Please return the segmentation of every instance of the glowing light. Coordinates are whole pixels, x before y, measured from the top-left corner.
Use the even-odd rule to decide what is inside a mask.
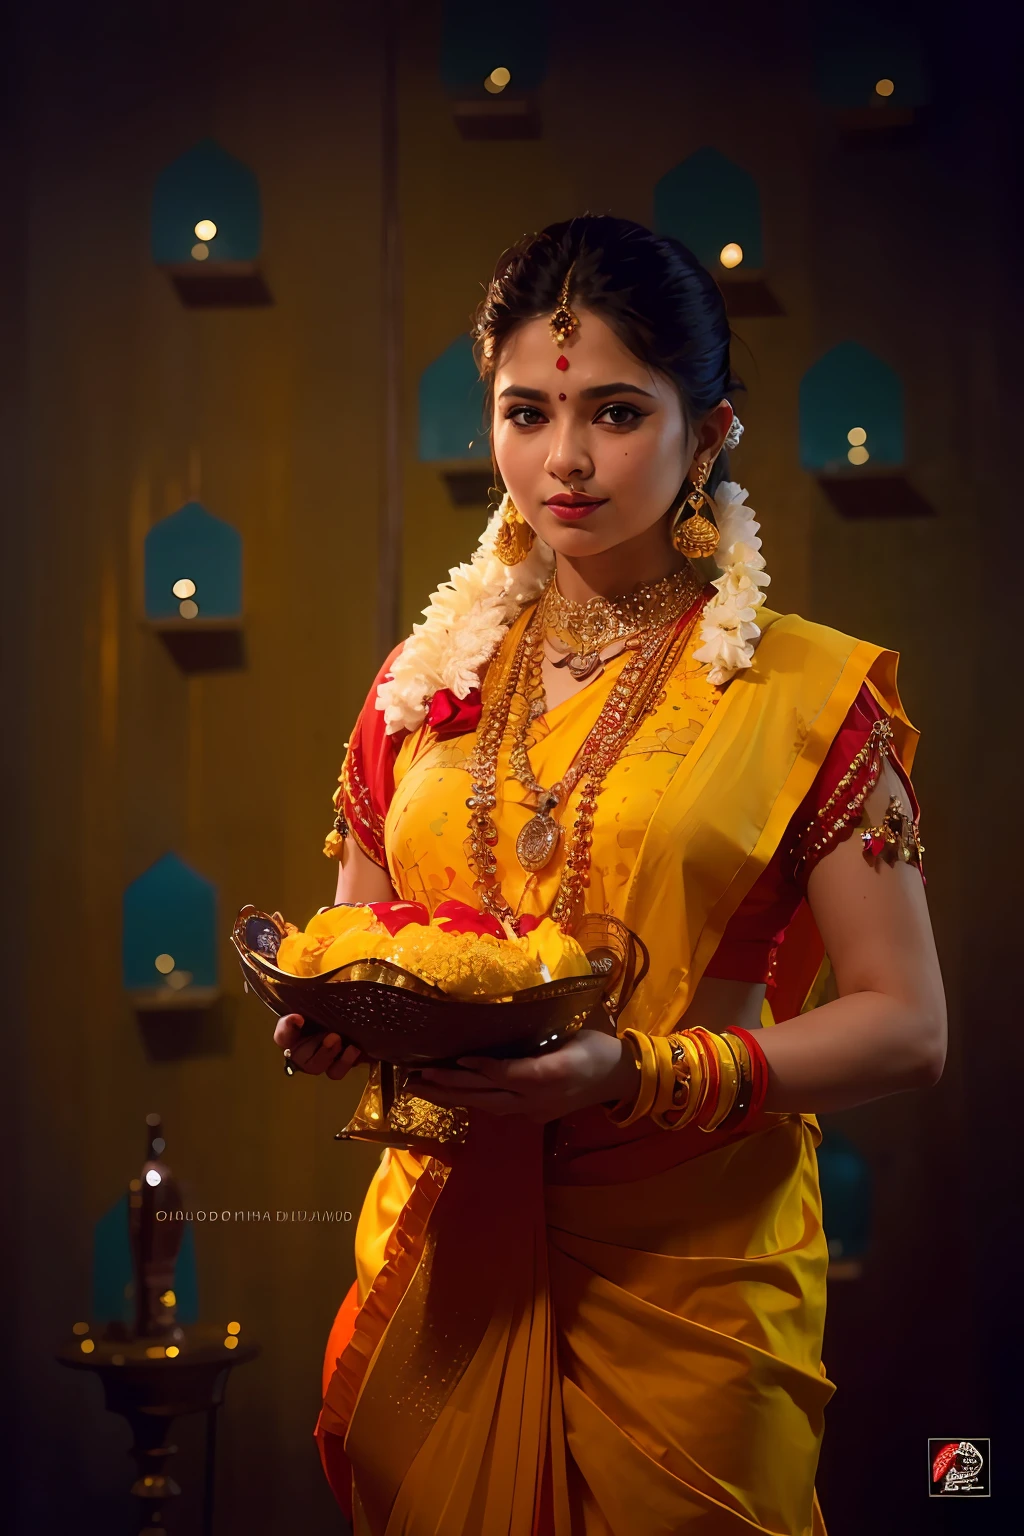
[[[183,970],[174,970],[166,979],[168,986],[175,990],[182,990],[190,984],[193,978],[193,974]]]
[[[198,261],[203,261],[207,259],[209,255],[209,248],[204,244],[200,243],[191,248],[191,254],[193,258]]]
[[[166,1351],[164,1346],[151,1346],[146,1348],[146,1357],[153,1359],[165,1358]]]
[[[231,1335],[236,1335],[240,1333],[240,1325],[236,1320],[228,1323],[226,1331]]]
[[[206,219],[202,219],[195,224],[194,232],[199,241],[209,241],[215,238],[218,232],[216,224],[212,220]]]
[[[484,79],[484,88],[491,94],[497,94],[504,90],[511,80],[511,73],[505,66],[498,66]]]
[[[856,446],[861,446],[866,442],[867,434],[864,428],[859,427],[855,427],[850,429],[847,435],[847,439],[850,444]]]
[[[186,599],[194,596],[196,589],[196,583],[189,578],[182,578],[175,581],[172,587],[172,592],[175,597],[179,599]]]
[[[176,1293],[172,1290],[166,1290],[159,1298],[161,1305],[168,1307],[172,1307],[176,1305]]]
[[[198,616],[199,610],[198,604],[193,599],[189,598],[179,603],[179,614],[183,619],[190,620]]]
[[[166,1348],[166,1358],[176,1358],[179,1354],[179,1347],[173,1345]]]
[[[87,1338],[82,1340],[80,1347],[81,1351],[85,1354],[91,1354],[95,1349],[95,1342],[91,1339]]]
[[[157,1155],[161,1154],[165,1150],[166,1144],[165,1140],[161,1136],[153,1140],[152,1144],[153,1152]]]
[[[893,80],[887,78],[882,78],[876,82],[874,90],[880,97],[887,97],[892,95],[895,89]]]
[[[847,456],[850,463],[856,465],[860,465],[866,463],[869,458],[869,452],[864,446],[857,446],[851,448],[848,452]]]
[[[78,1322],[73,1325],[73,1333],[76,1335],[81,1335],[89,1333],[89,1324],[86,1322]]]
[[[145,1181],[151,1187],[157,1187],[162,1181],[162,1177],[158,1170],[150,1168],[145,1175]]]
[[[228,1349],[233,1349],[237,1347],[239,1341],[237,1337],[229,1335],[224,1340],[224,1347]]]
[[[737,267],[743,260],[744,254],[741,246],[736,243],[727,243],[722,249],[719,256],[720,264],[729,269]]]
[[[155,958],[154,964],[156,969],[162,974],[167,974],[174,970],[175,966],[175,960],[170,954],[162,953]]]

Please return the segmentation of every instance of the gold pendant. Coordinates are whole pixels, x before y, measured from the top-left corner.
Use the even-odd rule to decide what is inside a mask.
[[[530,873],[537,873],[545,868],[556,851],[562,830],[559,824],[551,818],[550,811],[558,804],[560,796],[553,788],[544,795],[536,812],[520,831],[516,841],[516,853],[521,866]]]

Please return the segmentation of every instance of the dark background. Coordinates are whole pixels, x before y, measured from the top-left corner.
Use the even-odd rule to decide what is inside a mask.
[[[523,232],[588,209],[651,221],[654,181],[696,148],[710,143],[754,173],[762,194],[767,274],[785,315],[734,322],[747,434],[732,463],[762,519],[773,605],[900,649],[903,701],[924,736],[916,768],[932,909],[950,1004],[950,1051],[939,1087],[821,1119],[853,1139],[871,1164],[876,1194],[873,1247],[859,1279],[831,1282],[824,1363],[839,1389],[829,1406],[818,1488],[830,1536],[1016,1528],[1021,1372],[1020,661],[1021,43],[1018,15],[979,7],[889,6],[920,24],[933,81],[932,101],[907,135],[844,137],[811,90],[811,6],[565,4],[549,8],[553,39],[538,139],[487,144],[460,137],[438,75],[438,0],[394,5],[401,271],[396,318],[382,253],[382,124],[388,9],[313,1],[23,7],[7,21],[0,255],[6,896],[4,1313],[12,1372],[1,1496],[17,1532],[130,1532],[126,1425],[102,1410],[98,1385],[52,1362],[74,1319],[88,1316],[92,1226],[139,1168],[145,1112],[163,1113],[170,1162],[197,1206],[358,1209],[377,1155],[330,1140],[355,1103],[356,1083],[284,1082],[263,1021],[224,950],[224,996],[208,1024],[155,1053],[120,988],[120,904],[123,887],[169,847],[207,872],[220,888],[221,924],[247,899],[302,915],[331,899],[333,871],[319,855],[343,741],[379,660],[392,606],[406,628],[438,581],[477,541],[482,509],[453,505],[438,471],[415,455],[419,375],[461,331],[500,250]],[[350,1229],[211,1227],[196,1234],[203,1317],[238,1317],[263,1354],[233,1377],[220,1430],[219,1532],[324,1534],[340,1527],[312,1445],[324,1337],[353,1272]],[[887,358],[906,388],[908,478],[934,511],[924,519],[843,519],[797,458],[797,384],[814,359],[849,336]],[[207,134],[252,166],[260,180],[271,309],[186,311],[148,253],[149,196],[158,171]],[[186,677],[139,618],[144,531],[195,494],[244,533],[247,668]],[[991,1437],[994,1493],[989,1501],[927,1499],[927,1437]],[[198,1530],[201,1427],[179,1421],[177,1533]],[[393,443],[386,432],[389,335],[399,411]],[[507,6],[509,29],[535,25],[537,7]]]

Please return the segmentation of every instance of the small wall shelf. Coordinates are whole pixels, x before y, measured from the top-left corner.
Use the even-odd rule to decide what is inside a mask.
[[[190,502],[152,527],[146,536],[144,556],[145,574],[144,614],[146,626],[155,633],[184,672],[203,672],[238,669],[246,663],[242,614],[242,540],[237,528],[209,513],[199,502]]]
[[[126,888],[123,899],[122,965],[124,990],[133,1007],[140,1013],[192,1012],[210,1007],[220,996],[217,957],[217,897],[214,885],[172,853],[168,853],[148,868]]]
[[[724,294],[729,315],[740,318],[767,318],[784,314],[784,308],[772,290],[765,272],[760,192],[752,175],[710,146],[704,146],[676,165],[659,179],[654,190],[654,225],[659,233],[675,238],[687,245],[714,276]]]
[[[445,0],[442,13],[440,49],[440,70],[443,87],[451,101],[454,120],[461,137],[472,140],[523,139],[540,137],[542,129],[537,91],[547,71],[547,7],[536,7],[531,13],[529,27],[509,26],[506,11],[479,6],[476,0]]]
[[[418,455],[421,461],[435,466],[454,504],[460,506],[486,504],[493,480],[488,441],[482,430],[483,394],[468,335],[457,338],[422,371],[419,389]]]
[[[930,85],[920,38],[912,23],[878,9],[874,14],[867,8],[855,17],[848,12],[829,14],[826,7],[818,22],[814,48],[814,84],[819,99],[830,109],[844,142],[882,146],[906,137],[914,130],[930,97]]]
[[[255,172],[208,137],[164,169],[155,183],[151,209],[151,249],[153,261],[167,273],[182,303],[193,308],[229,308],[269,306],[274,300],[259,264],[262,224],[261,197]]]

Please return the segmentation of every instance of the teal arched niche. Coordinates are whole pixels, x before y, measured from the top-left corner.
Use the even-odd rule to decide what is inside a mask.
[[[146,869],[123,893],[123,985],[129,993],[144,993],[163,988],[183,994],[190,989],[215,989],[218,983],[216,886],[170,852]]]
[[[841,15],[825,16],[820,20],[814,47],[814,82],[817,95],[824,104],[836,110],[852,110],[880,104],[904,108],[922,106],[930,99],[930,85],[920,38],[913,26],[870,6],[844,6]],[[893,90],[883,97],[875,90],[879,80],[892,81]]]
[[[707,268],[719,275],[729,270],[760,269],[764,264],[761,205],[759,190],[753,176],[712,147],[703,147],[675,166],[657,181],[654,192],[654,224],[657,232],[683,241]],[[731,242],[740,245],[744,254],[739,269],[725,269],[720,262],[720,252]]]
[[[258,178],[249,167],[223,149],[213,138],[206,138],[165,168],[156,181],[151,204],[151,248],[153,260],[160,264],[190,263],[197,240],[196,225],[202,220],[210,220],[217,226],[217,235],[207,242],[210,257],[216,261],[253,262],[259,255],[263,223]]]
[[[851,469],[849,432],[858,428],[866,432],[867,468],[898,468],[905,463],[903,389],[899,376],[884,361],[858,343],[849,340],[832,348],[806,372],[799,387],[800,465],[811,472],[828,473]]]
[[[120,1322],[130,1329],[134,1322],[133,1265],[129,1231],[128,1195],[124,1194],[95,1222],[93,1235],[92,1318],[96,1323]],[[181,1244],[176,1258],[173,1284],[176,1300],[175,1309],[179,1323],[192,1324],[199,1321],[198,1279],[192,1222],[186,1222],[183,1227]]]
[[[178,619],[181,599],[174,592],[175,583],[187,579],[195,584],[194,598],[200,619],[239,619],[242,612],[242,538],[232,525],[212,515],[199,502],[190,502],[152,527],[145,538],[145,617],[150,620]]]
[[[823,1140],[816,1150],[822,1203],[822,1222],[826,1237],[830,1259],[840,1261],[863,1259],[870,1245],[872,1228],[873,1184],[870,1166],[853,1142],[839,1132],[830,1129],[823,1132]]]
[[[440,70],[443,87],[448,94],[458,96],[477,90],[483,93],[485,80],[495,68],[508,68],[511,77],[507,88],[513,92],[536,89],[544,78],[547,68],[549,24],[548,7],[538,6],[529,11],[529,25],[512,24],[513,13],[502,7],[480,5],[478,0],[447,0],[443,7],[440,46]]]
[[[455,340],[422,372],[419,389],[419,458],[425,462],[461,461],[490,458],[489,435],[483,431],[483,390],[473,356],[470,338],[466,335]]]

